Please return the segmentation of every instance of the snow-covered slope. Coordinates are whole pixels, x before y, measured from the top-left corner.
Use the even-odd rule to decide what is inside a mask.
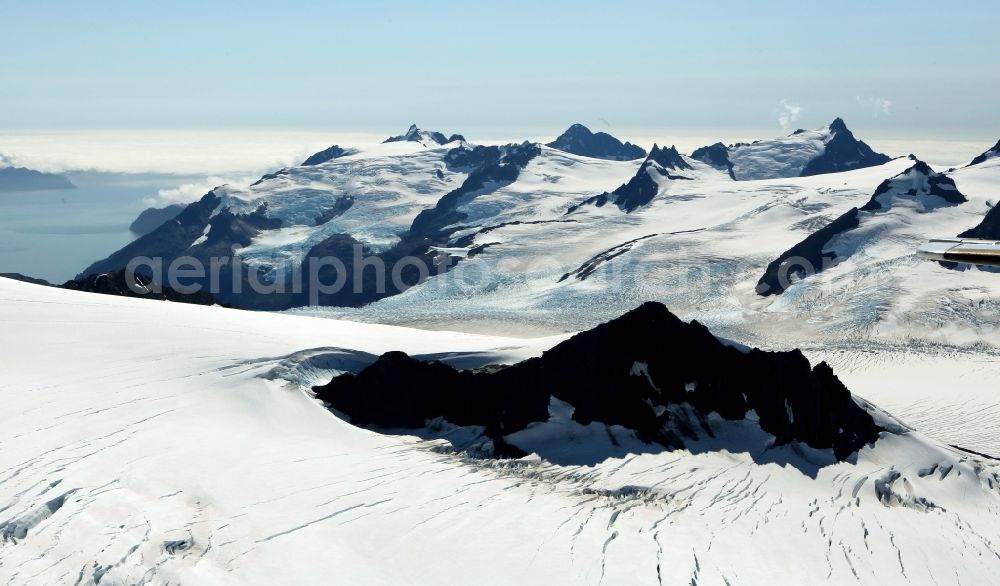
[[[553,144],[591,156],[578,155],[532,143],[491,146],[472,145],[456,134],[449,138],[412,126],[406,133],[371,148],[347,149],[335,145],[309,158],[300,166],[279,170],[246,187],[220,186],[155,230],[84,270],[82,275],[119,270],[136,257],[162,258],[164,266],[181,257],[195,257],[208,267],[213,259],[226,260],[221,278],[202,277],[202,284],[221,283],[222,289],[212,291],[218,298],[239,307],[281,309],[303,305],[315,298],[311,290],[294,293],[296,273],[307,274],[325,258],[335,257],[344,262],[350,276],[346,288],[357,293],[320,297],[320,304],[357,306],[398,293],[418,281],[411,268],[402,285],[376,292],[353,278],[357,257],[379,257],[392,270],[408,258],[418,258],[437,268],[441,255],[459,259],[469,256],[463,242],[503,226],[580,222],[579,217],[563,217],[583,204],[602,206],[609,200],[628,213],[644,205],[679,181],[695,183],[699,187],[713,187],[721,180],[808,175],[877,164],[888,160],[857,141],[839,118],[829,128],[736,147],[700,149],[696,158],[682,157],[675,149],[654,147],[644,163],[593,159],[599,136],[577,126]],[[253,281],[278,288],[278,294],[259,295]],[[623,154],[600,151],[609,159]]]
[[[670,185],[676,181],[691,181],[701,176],[716,177],[715,167],[684,158],[673,146],[661,148],[656,143],[631,179],[610,193],[606,192],[590,198],[568,209],[566,213],[572,213],[584,206],[590,205],[601,207],[611,202],[624,212],[630,212],[648,204],[657,194],[670,190]]]
[[[509,222],[554,218],[601,186],[613,186],[634,173],[637,163],[597,160],[537,145],[473,146],[457,139],[442,146],[426,137],[437,134],[412,129],[409,133],[373,147],[349,150],[337,148],[334,158],[323,157],[267,175],[249,187],[221,186],[211,191],[171,221],[83,271],[82,275],[119,270],[136,256],[163,257],[165,265],[177,257],[190,256],[203,260],[207,267],[211,258],[232,258],[235,247],[244,266],[266,282],[287,283],[311,252],[315,258],[329,253],[330,244],[343,241],[363,247],[365,255],[392,255],[394,246],[409,252],[405,236],[417,241],[430,228],[414,224],[421,212],[439,211],[450,219],[433,228],[461,236],[463,223],[481,228]],[[242,287],[243,294],[220,290],[219,298],[243,307],[288,307],[303,303],[298,298],[267,299],[253,296],[249,287]],[[353,251],[348,250],[347,261],[353,262]],[[443,245],[436,236],[427,240]]]
[[[398,348],[414,354],[441,353],[468,364],[524,358],[559,340],[526,341],[368,325],[75,293],[0,279],[3,414],[0,426],[0,577],[13,584],[416,584],[575,584],[772,583],[777,574],[789,583],[989,583],[1000,569],[996,463],[938,446],[914,431],[888,435],[847,463],[832,463],[821,453],[796,448],[766,449],[770,438],[753,425],[724,428],[726,436],[672,452],[653,450],[615,429],[575,424],[554,404],[555,418],[544,428],[527,429],[519,444],[550,455],[511,461],[469,459],[448,452],[446,442],[371,433],[341,422],[301,390],[341,370],[357,369],[368,355]],[[719,442],[739,436],[749,451],[719,451]],[[566,461],[588,447],[592,463]]]
[[[996,157],[1000,156],[1000,140],[998,143],[988,150],[977,156],[970,162],[970,166],[973,165],[977,165],[985,162]]]
[[[828,127],[815,130],[798,130],[789,136],[768,140],[737,144],[721,150],[721,143],[696,150],[692,156],[719,168],[730,169],[736,180],[749,180],[783,178],[838,172],[879,165],[888,161],[889,157],[875,152],[865,143],[856,139],[842,119],[837,118]]]
[[[967,199],[957,188],[954,180],[931,169],[929,165],[912,157],[914,165],[898,175],[881,183],[869,201],[859,208],[853,208],[829,224],[812,233],[769,264],[756,289],[760,295],[780,295],[796,281],[818,274],[838,262],[842,262],[857,251],[875,246],[883,239],[892,239],[907,231],[926,231],[936,229],[936,216],[929,215],[937,210],[966,203]]]

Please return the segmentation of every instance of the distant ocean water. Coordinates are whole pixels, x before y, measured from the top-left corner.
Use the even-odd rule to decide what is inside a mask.
[[[136,238],[127,228],[138,214],[148,206],[146,199],[157,195],[160,190],[172,189],[205,179],[200,176],[165,174],[131,174],[86,172],[64,174],[76,185],[76,189],[0,193],[0,272],[15,272],[59,283],[72,278],[91,263],[107,256]]]

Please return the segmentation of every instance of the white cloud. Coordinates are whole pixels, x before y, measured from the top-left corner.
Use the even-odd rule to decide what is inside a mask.
[[[116,130],[72,131],[0,131],[0,150],[7,164],[18,165],[49,172],[84,170],[131,173],[151,172],[202,175],[258,174],[301,162],[306,156],[335,144],[347,147],[379,142],[384,137],[367,134],[313,131],[245,130]]]
[[[245,186],[259,179],[259,175],[241,175],[228,177],[216,176],[210,176],[201,181],[186,183],[174,188],[158,190],[157,195],[145,198],[144,203],[150,207],[162,207],[179,203],[186,204],[196,201],[214,188],[226,184],[238,186]]]
[[[857,103],[864,109],[872,112],[875,117],[882,115],[891,115],[892,101],[884,98],[855,96]]]
[[[778,114],[778,122],[782,129],[787,132],[791,124],[797,122],[803,109],[802,107],[789,103],[786,99],[782,99],[779,103]]]

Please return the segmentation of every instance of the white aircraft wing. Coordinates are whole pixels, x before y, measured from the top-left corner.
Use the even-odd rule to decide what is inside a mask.
[[[949,239],[935,239],[918,248],[917,254],[923,258],[931,260],[973,264],[1000,267],[1000,241],[972,239],[953,238]]]

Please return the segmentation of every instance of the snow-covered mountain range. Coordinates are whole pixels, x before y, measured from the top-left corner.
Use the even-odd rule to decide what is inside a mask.
[[[676,180],[697,184],[734,178],[791,177],[876,165],[889,159],[856,140],[840,118],[827,128],[816,131],[799,131],[785,138],[725,148],[715,145],[685,158],[673,148],[654,147],[641,163],[617,160],[644,156],[644,151],[604,133],[593,134],[582,125],[574,125],[553,143],[489,146],[471,145],[462,136],[422,130],[415,126],[367,151],[335,145],[308,158],[301,166],[279,170],[246,187],[221,186],[178,215],[175,210],[150,210],[142,220],[171,219],[115,254],[86,268],[81,275],[118,270],[136,256],[161,257],[167,262],[184,255],[200,259],[237,255],[245,266],[221,280],[230,283],[257,279],[283,286],[294,271],[308,269],[312,259],[333,255],[353,269],[355,248],[393,264],[413,255],[436,267],[442,252],[457,259],[482,250],[460,244],[508,225],[580,222],[577,217],[562,217],[591,203],[599,207],[612,200],[625,213],[644,206]],[[273,294],[263,299],[244,286],[228,286],[217,295],[236,306],[258,308],[287,308],[305,304],[310,292]],[[375,294],[365,284],[350,282],[348,288],[362,292],[320,299],[323,305],[359,305],[401,292],[419,279],[404,271],[405,286]]]
[[[1000,374],[1000,302],[995,298],[996,274],[981,270],[956,271],[917,259],[913,251],[931,237],[960,235],[987,221],[1000,179],[1000,157],[954,170],[933,170],[906,157],[837,173],[803,174],[808,167],[848,168],[875,161],[839,119],[827,127],[739,147],[712,147],[688,157],[672,148],[654,147],[645,159],[618,161],[577,155],[539,144],[477,145],[457,138],[441,146],[437,139],[401,140],[361,149],[344,145],[328,149],[321,162],[279,170],[248,186],[219,186],[165,224],[84,272],[113,272],[135,256],[214,258],[240,256],[243,284],[251,277],[276,285],[318,257],[342,258],[349,275],[340,293],[316,295],[322,307],[299,307],[300,313],[440,328],[562,332],[586,329],[626,312],[645,301],[660,301],[684,319],[697,319],[728,338],[773,349],[801,348],[810,359],[829,361],[852,389],[918,427],[947,410],[955,416],[934,429],[937,439],[988,453],[1000,452],[995,431],[1000,409],[989,397],[989,380]],[[355,283],[355,250],[393,266],[407,257],[423,259],[432,270],[425,281],[402,269],[403,286],[374,292],[371,274],[363,269]],[[822,271],[802,278],[795,272],[779,296],[758,289],[770,265],[799,243],[807,244]],[[255,295],[246,286],[240,294],[223,288],[217,298],[240,307],[286,309],[308,304],[308,291]],[[965,202],[934,194],[953,185]],[[750,171],[776,178],[733,180]],[[885,380],[908,379],[906,392]],[[843,219],[857,207],[858,227]],[[412,129],[405,135],[426,137],[434,134]]]
[[[78,283],[115,283],[132,257],[229,259],[238,272],[223,273],[219,301],[250,309],[284,309],[296,315],[240,311],[69,291],[0,279],[0,319],[15,355],[5,357],[10,414],[2,427],[0,575],[15,583],[307,582],[332,573],[351,583],[759,583],[780,572],[794,583],[977,583],[999,570],[998,541],[1000,416],[992,383],[1000,376],[1000,309],[994,271],[919,261],[913,251],[930,237],[996,237],[1000,158],[988,153],[962,169],[935,170],[915,156],[890,159],[871,150],[838,119],[827,127],[752,144],[702,147],[690,155],[659,145],[631,160],[621,153],[629,144],[574,127],[553,143],[480,144],[416,127],[369,148],[337,144],[245,186],[221,185],[152,227],[147,234],[84,271]],[[315,296],[282,287],[326,257],[344,262],[347,287]],[[433,268],[424,276],[400,270],[404,282],[380,291],[364,264],[374,257],[392,268],[416,258]],[[362,323],[377,322],[495,334],[440,332]],[[39,378],[42,362],[60,364],[58,372]],[[263,294],[244,286],[254,281],[274,287]],[[38,411],[58,424],[23,416]]]
[[[775,139],[736,144],[726,148],[720,143],[696,150],[692,156],[717,168],[729,170],[735,180],[773,179],[833,173],[880,165],[891,160],[888,156],[875,152],[865,143],[856,139],[843,120],[837,117],[827,128],[812,131],[798,130],[789,136]]]

